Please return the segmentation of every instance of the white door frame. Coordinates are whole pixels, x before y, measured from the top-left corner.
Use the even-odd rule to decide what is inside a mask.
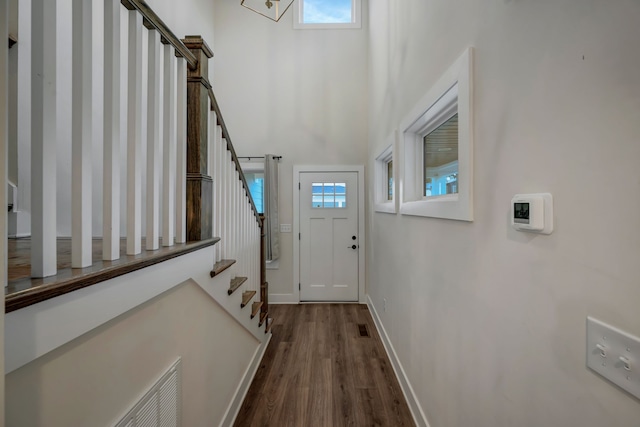
[[[293,287],[294,291],[293,296],[294,301],[300,302],[300,238],[296,239],[300,232],[300,193],[299,189],[300,177],[300,173],[307,172],[358,172],[358,239],[359,243],[358,260],[358,301],[363,304],[366,303],[365,288],[365,227],[364,220],[365,196],[364,185],[365,179],[364,172],[365,168],[364,165],[344,165],[320,166],[294,165],[293,170],[293,211],[294,215],[293,222]]]

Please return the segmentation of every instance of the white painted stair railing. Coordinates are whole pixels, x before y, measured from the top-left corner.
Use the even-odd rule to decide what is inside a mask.
[[[12,48],[29,52],[29,69],[17,71],[31,75],[26,97],[18,95],[11,106],[4,86],[0,92],[0,125],[10,117],[6,110],[29,106],[31,114],[26,128],[15,117],[7,127],[17,135],[18,142],[26,139],[20,133],[29,130],[30,159],[9,159],[26,165],[30,171],[31,257],[31,277],[49,277],[57,274],[58,202],[60,189],[56,181],[60,156],[59,107],[61,100],[70,100],[71,110],[71,188],[65,191],[71,199],[72,268],[84,268],[92,265],[92,240],[95,234],[95,181],[101,177],[103,184],[97,206],[102,212],[102,260],[112,261],[120,258],[120,240],[126,237],[126,255],[140,255],[144,235],[147,252],[187,241],[187,170],[188,122],[187,87],[190,70],[197,69],[198,57],[168,29],[143,0],[104,0],[103,33],[92,26],[94,0],[73,0],[70,16],[58,12],[57,0],[32,0],[28,16],[19,17],[17,45]],[[237,260],[226,275],[247,278],[242,290],[257,292],[252,302],[265,299],[261,314],[266,314],[266,292],[260,292],[264,281],[261,254],[261,223],[209,82],[202,78],[209,88],[208,129],[208,175],[213,178],[211,220],[213,235],[222,238],[214,249],[211,264],[228,259]],[[60,63],[60,30],[70,26],[72,31],[71,61]],[[16,77],[7,74],[7,49],[2,48],[0,83],[22,90]],[[97,73],[93,38],[104,40],[103,72]],[[58,70],[72,75],[71,93],[60,92]],[[224,298],[215,296],[223,306],[241,303],[236,298]],[[101,91],[94,91],[96,76],[104,76]],[[0,29],[4,38],[8,34],[4,12]],[[8,152],[6,135],[0,136],[5,156]],[[126,33],[126,52],[121,52],[121,36]],[[96,169],[95,158],[102,157],[101,171]],[[125,179],[125,194],[121,194],[121,177]],[[6,0],[0,0],[2,10],[9,8]],[[121,89],[124,84],[126,99],[121,99]],[[101,155],[92,152],[97,147],[102,149]],[[123,118],[122,109],[126,109],[126,124]],[[249,317],[251,307],[242,316]],[[21,33],[26,41],[21,47]],[[236,317],[236,309],[228,309]]]
[[[92,1],[73,0],[71,16],[72,39],[71,60],[60,63],[57,44],[61,27],[67,27],[69,22],[56,20],[56,0],[32,0],[31,19],[19,19],[19,33],[29,32],[31,58],[30,139],[31,200],[31,259],[32,277],[45,277],[57,274],[56,241],[58,235],[57,208],[58,190],[56,179],[60,149],[58,109],[61,99],[71,99],[71,188],[65,191],[71,199],[72,268],[83,268],[92,265],[93,218],[100,215],[93,211],[93,181],[100,178],[95,170],[93,148],[102,146],[102,259],[111,261],[120,258],[121,221],[126,222],[126,255],[140,254],[143,232],[142,203],[146,205],[144,222],[147,251],[186,241],[186,73],[188,57],[182,56],[188,49],[176,38],[165,37],[167,30],[144,17],[131,1],[104,0],[104,33],[99,35],[92,25]],[[95,93],[93,82],[97,74],[92,38],[104,39],[103,87],[101,93]],[[59,68],[72,75],[71,93],[62,93],[56,73]],[[124,24],[127,28],[126,73],[121,72],[121,28]],[[126,206],[121,220],[121,175],[126,178]],[[124,107],[127,114],[125,139],[120,129],[124,126],[121,111]],[[97,123],[93,110],[102,106],[101,123]],[[126,85],[127,100],[121,99],[121,85]],[[94,127],[104,129],[97,142]],[[146,51],[142,48],[144,30],[148,44]],[[126,147],[126,156],[121,157],[121,147]],[[27,131],[12,123],[18,132]],[[146,175],[144,189],[142,173]],[[122,22],[124,14],[129,22]]]

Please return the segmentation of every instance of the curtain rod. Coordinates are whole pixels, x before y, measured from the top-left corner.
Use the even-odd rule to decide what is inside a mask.
[[[250,162],[251,160],[252,159],[263,159],[266,157],[264,156],[239,156],[236,158],[241,159],[248,159]],[[278,160],[282,159],[282,156],[274,156],[274,158]]]

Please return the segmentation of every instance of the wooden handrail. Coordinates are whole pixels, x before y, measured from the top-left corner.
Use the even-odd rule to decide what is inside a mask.
[[[227,148],[231,153],[232,159],[239,173],[239,175],[255,216],[259,223],[262,223],[261,215],[257,210],[244,175],[234,148],[228,131],[218,104],[212,89],[211,85],[208,85],[208,90],[211,103],[211,110],[216,112],[217,124],[221,126],[223,136],[226,140]]]
[[[161,35],[163,43],[169,43],[175,48],[176,52],[179,56],[184,57],[191,69],[195,69],[198,65],[198,61],[196,57],[184,44],[169,28],[148,5],[144,0],[121,0],[122,5],[129,10],[137,10],[143,17],[144,26],[150,29],[155,29],[159,31]]]

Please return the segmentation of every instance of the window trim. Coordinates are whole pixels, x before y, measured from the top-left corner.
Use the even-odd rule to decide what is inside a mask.
[[[304,0],[298,0],[293,2],[293,29],[360,29],[362,26],[362,6],[361,4],[362,0],[351,0],[352,4],[352,23],[307,23],[303,22]]]
[[[404,162],[402,168],[400,196],[400,214],[468,221],[473,221],[473,90],[472,83],[473,49],[470,47],[465,51],[422,98],[400,124],[400,140]],[[457,109],[458,116],[458,194],[425,198],[422,193],[423,179],[423,137],[453,115]]]
[[[398,188],[398,161],[396,153],[397,149],[396,138],[396,131],[387,140],[388,144],[377,157],[375,160],[374,179],[375,190],[375,211],[385,213],[397,214]],[[393,161],[393,192],[392,199],[388,201],[388,171],[387,166],[389,161]]]

